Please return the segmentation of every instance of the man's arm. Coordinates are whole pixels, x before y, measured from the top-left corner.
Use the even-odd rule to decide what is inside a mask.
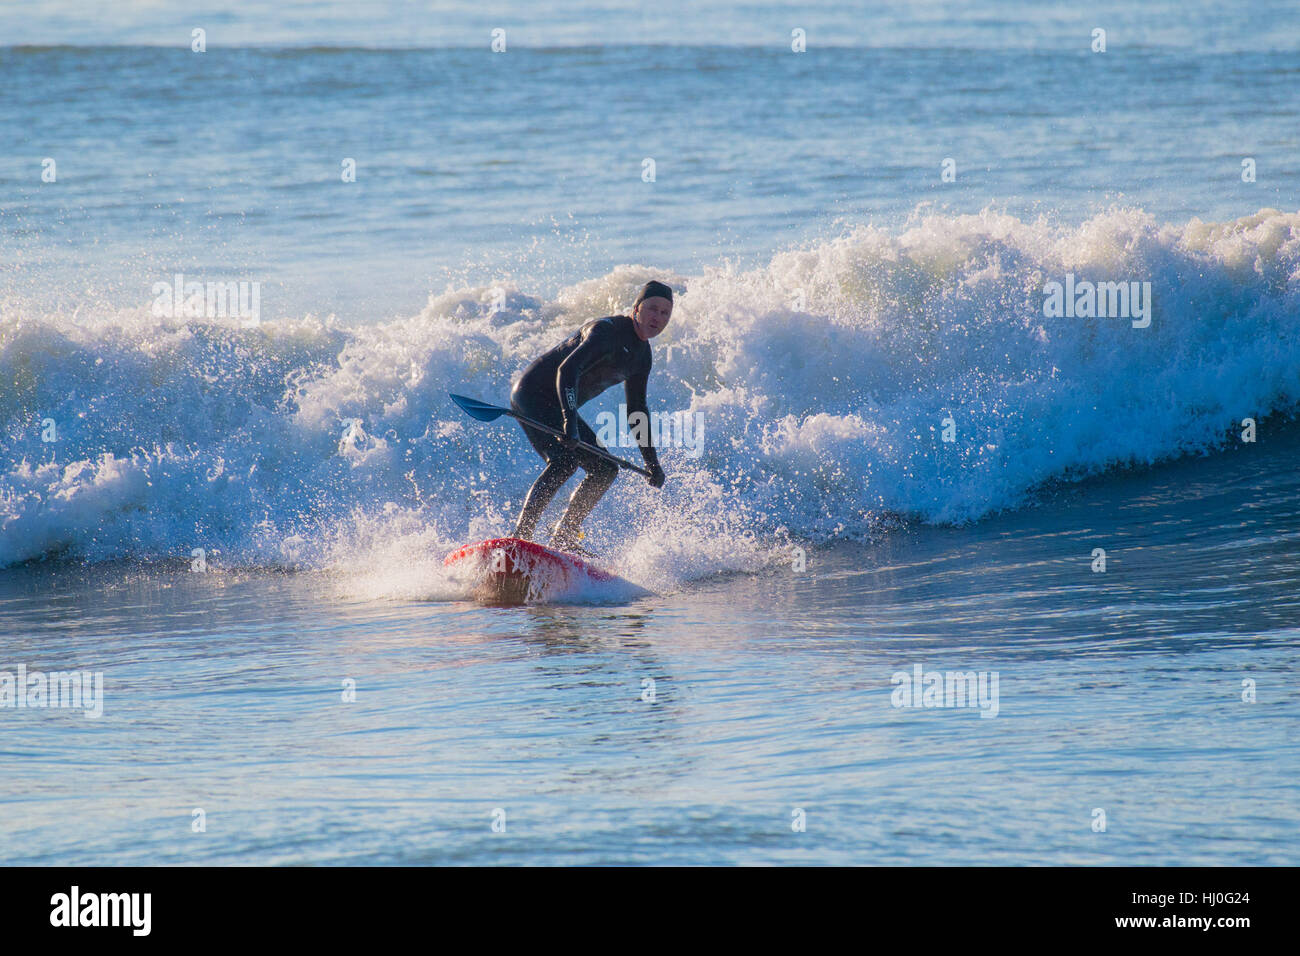
[[[567,356],[557,369],[556,382],[557,393],[565,424],[565,431],[574,439],[577,435],[578,383],[581,376],[588,368],[603,357],[610,348],[609,337],[612,330],[607,322],[601,321],[592,325],[577,348]]]
[[[624,383],[629,422],[635,413],[639,412],[644,416],[645,428],[645,441],[640,444],[640,450],[646,464],[653,474],[649,481],[652,486],[657,488],[663,485],[665,477],[657,456],[657,452],[653,444],[653,435],[647,403],[647,387],[649,370],[628,378]]]

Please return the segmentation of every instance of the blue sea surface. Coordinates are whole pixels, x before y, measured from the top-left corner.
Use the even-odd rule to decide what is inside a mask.
[[[1238,51],[1131,46],[1115,37],[1104,54],[1091,53],[1086,30],[1076,44],[1058,48],[826,48],[678,46],[471,49],[257,48],[74,47],[0,48],[0,76],[6,80],[0,123],[12,141],[0,159],[0,286],[30,305],[67,310],[151,305],[154,285],[180,273],[201,281],[240,280],[261,282],[263,319],[333,314],[357,322],[413,314],[433,291],[508,282],[544,297],[627,262],[690,273],[730,263],[753,267],[785,247],[821,243],[860,222],[894,229],[926,210],[957,214],[992,208],[1024,218],[1076,223],[1114,206],[1139,208],[1163,222],[1227,220],[1266,207],[1294,209],[1300,186],[1295,146],[1299,114],[1297,49]],[[41,181],[43,160],[55,160],[57,183]],[[1255,182],[1242,182],[1242,159],[1255,161]],[[342,181],[347,159],[355,161],[356,182]]]
[[[714,580],[629,605],[489,609],[461,603],[370,603],[341,596],[327,574],[41,567],[7,572],[0,581],[0,619],[8,652],[36,665],[100,667],[105,673],[104,716],[96,721],[68,711],[6,712],[2,783],[7,863],[496,864],[752,863],[1294,865],[1298,827],[1297,599],[1295,429],[1284,452],[1176,465],[1090,484],[1043,509],[958,528],[911,529],[869,546],[842,545],[812,551],[806,569]],[[999,710],[895,708],[893,676],[919,664],[927,670],[997,672]],[[1109,547],[1107,571],[1091,572],[1090,545]],[[1243,680],[1255,681],[1256,701],[1243,703]],[[343,702],[346,679],[355,681],[355,702]],[[194,810],[203,810],[206,832],[194,832]]]

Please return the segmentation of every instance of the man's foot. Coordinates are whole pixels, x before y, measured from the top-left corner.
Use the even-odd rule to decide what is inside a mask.
[[[561,522],[554,531],[549,545],[554,549],[585,557],[597,557],[595,553],[584,547],[580,543],[584,536],[581,530],[570,531],[564,528]]]

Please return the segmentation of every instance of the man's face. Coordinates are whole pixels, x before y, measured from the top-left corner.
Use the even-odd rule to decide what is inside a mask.
[[[641,301],[633,310],[633,318],[637,335],[643,340],[647,341],[661,333],[667,325],[671,317],[673,304],[670,300],[660,297],[651,297]]]

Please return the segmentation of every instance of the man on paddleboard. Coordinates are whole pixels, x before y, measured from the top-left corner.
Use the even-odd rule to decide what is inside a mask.
[[[651,362],[650,339],[662,332],[671,318],[674,294],[668,285],[650,280],[636,298],[631,316],[611,316],[592,321],[530,364],[512,391],[511,406],[516,412],[565,432],[563,440],[523,424],[528,439],[547,464],[529,491],[513,536],[531,540],[540,516],[565,482],[581,467],[586,474],[574,492],[550,542],[553,547],[572,551],[581,537],[580,526],[618,475],[618,466],[575,445],[577,440],[600,447],[594,431],[578,414],[578,408],[619,381],[625,384],[627,416],[640,412],[649,420],[646,391]],[[646,428],[641,453],[652,474],[648,481],[655,488],[662,487],[665,477]]]

